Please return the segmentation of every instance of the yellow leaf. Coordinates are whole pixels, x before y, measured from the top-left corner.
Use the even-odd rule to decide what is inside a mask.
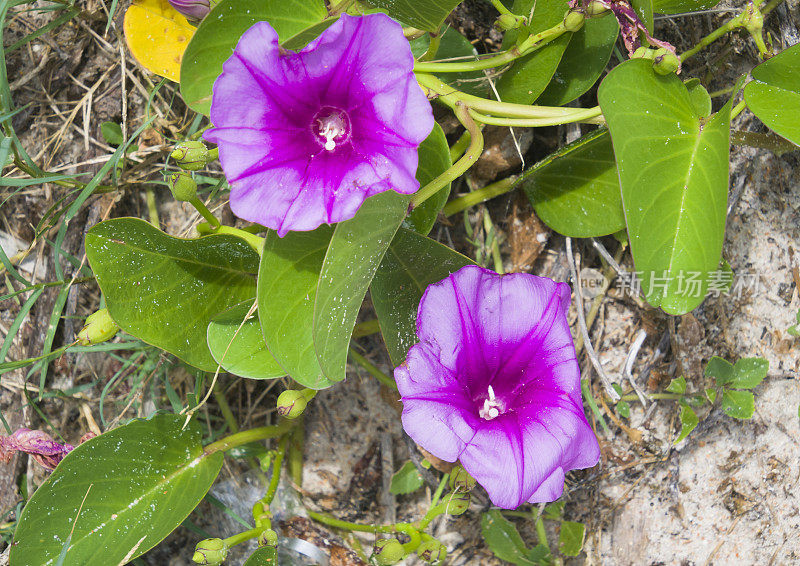
[[[154,73],[176,82],[180,81],[180,62],[187,45],[197,28],[188,23],[187,19],[172,7],[167,0],[135,0],[125,13],[124,28],[126,40],[131,53],[142,66]]]

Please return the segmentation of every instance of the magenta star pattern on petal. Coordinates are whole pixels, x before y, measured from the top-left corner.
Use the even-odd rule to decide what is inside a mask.
[[[571,297],[568,285],[528,274],[499,275],[477,266],[467,266],[426,290],[418,308],[417,331],[420,342],[410,348],[406,361],[393,372],[403,401],[402,425],[410,437],[428,452],[446,461],[460,460],[465,469],[485,488],[495,506],[512,509],[526,502],[551,502],[562,495],[565,471],[595,466],[599,459],[599,446],[583,412],[580,390],[580,375],[566,315]]]
[[[231,187],[230,204],[235,215],[276,230],[281,237],[291,230],[311,230],[322,224],[351,219],[366,198],[389,189],[408,195],[420,189],[415,176],[418,163],[417,148],[434,126],[431,106],[412,74],[414,59],[400,25],[381,13],[360,17],[342,16],[299,53],[282,49],[275,31],[267,22],[259,22],[244,33],[213,88],[211,119],[215,127],[205,133],[205,139],[218,144],[220,160]]]

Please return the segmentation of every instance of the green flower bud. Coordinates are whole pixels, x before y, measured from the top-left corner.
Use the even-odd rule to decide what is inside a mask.
[[[417,552],[419,558],[425,562],[436,564],[438,564],[446,558],[447,550],[445,546],[436,540],[430,540],[424,542],[418,547]]]
[[[171,192],[176,200],[187,202],[197,197],[197,185],[196,183],[189,173],[182,171],[170,175],[168,182]]]
[[[316,393],[312,390],[305,389],[303,390],[287,390],[280,394],[277,400],[277,411],[279,415],[288,419],[293,419],[302,415],[306,408],[309,399]]]
[[[586,15],[590,17],[595,17],[600,16],[606,13],[609,9],[603,3],[597,0],[593,0],[585,7]]]
[[[79,332],[77,336],[78,343],[83,346],[88,346],[101,343],[113,338],[120,328],[117,324],[111,317],[107,309],[104,308],[97,311],[88,316],[85,321],[85,325]]]
[[[444,498],[442,502],[446,513],[455,516],[460,515],[467,511],[469,507],[471,499],[469,493],[453,492]]]
[[[277,534],[274,530],[268,529],[259,535],[258,540],[258,546],[277,546],[278,538]]]
[[[512,14],[501,14],[495,22],[495,26],[501,30],[506,31],[519,28],[525,25],[525,18],[521,16],[516,16]]]
[[[452,490],[462,492],[467,492],[472,490],[476,486],[477,482],[460,464],[450,471],[449,485]]]
[[[641,46],[636,49],[631,57],[633,59],[637,58],[652,59],[653,57],[654,51],[645,46]]]
[[[564,26],[567,31],[574,32],[580,30],[584,23],[585,19],[585,15],[582,11],[578,11],[568,10],[564,17]]]
[[[209,152],[207,148],[201,141],[191,140],[186,140],[177,144],[171,155],[171,156],[183,170],[194,171],[199,170],[205,167],[208,161]]]
[[[401,543],[395,538],[389,539],[382,539],[375,542],[370,560],[374,564],[378,566],[390,566],[395,564],[402,560],[405,555],[405,551]]]
[[[653,62],[653,66],[656,72],[661,75],[666,75],[676,72],[680,67],[680,59],[671,51],[665,48],[661,48],[655,51]]]
[[[192,558],[193,562],[203,565],[217,565],[222,564],[226,557],[228,552],[228,548],[224,540],[216,538],[202,540],[197,544],[194,554]]]
[[[760,10],[757,9],[754,4],[750,3],[745,10],[744,14],[742,16],[742,21],[745,28],[752,34],[761,34],[763,30],[763,25],[764,17]]]

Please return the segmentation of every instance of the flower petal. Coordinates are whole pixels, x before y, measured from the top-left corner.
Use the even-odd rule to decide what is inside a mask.
[[[467,442],[472,439],[474,428],[479,425],[477,418],[471,414],[472,404],[464,388],[459,386],[447,368],[443,367],[436,357],[435,353],[425,344],[417,344],[411,348],[405,363],[395,369],[394,376],[403,401],[402,423],[407,433],[414,441],[436,457],[452,462],[458,459]]]

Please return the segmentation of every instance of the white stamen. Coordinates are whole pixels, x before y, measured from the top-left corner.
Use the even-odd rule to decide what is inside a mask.
[[[327,151],[333,151],[336,147],[335,139],[345,133],[346,127],[341,115],[337,114],[332,114],[316,121],[319,123],[319,135],[326,139],[324,146]]]
[[[480,417],[486,420],[491,420],[498,417],[500,415],[501,403],[496,398],[492,387],[488,385],[488,398],[484,400],[484,404],[479,413]]]

